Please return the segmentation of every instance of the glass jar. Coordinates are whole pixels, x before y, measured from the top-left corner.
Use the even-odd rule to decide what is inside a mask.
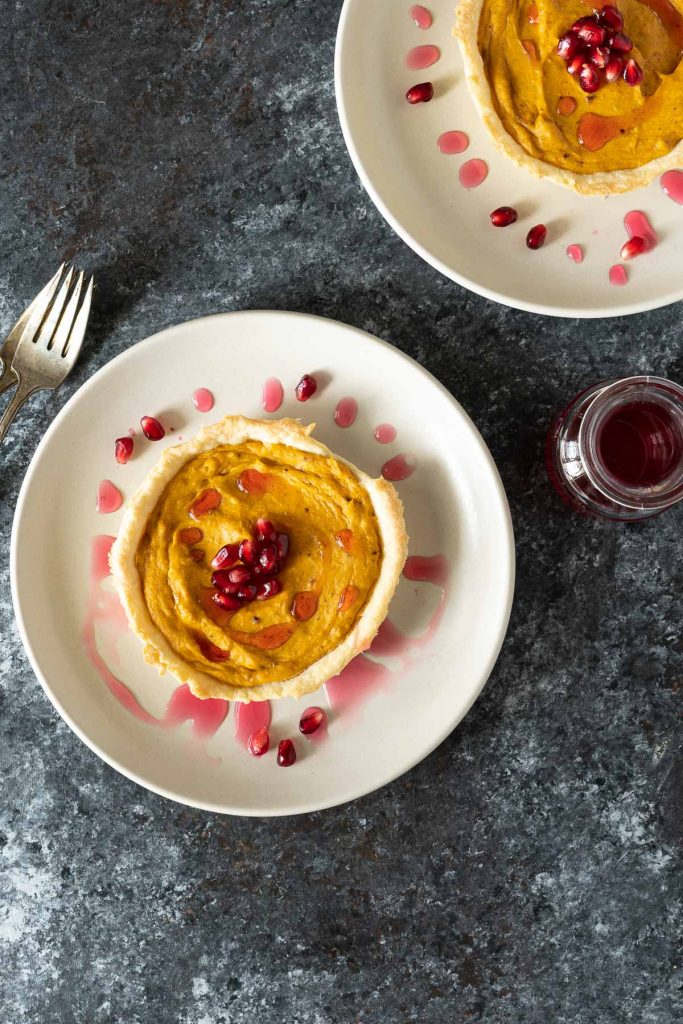
[[[638,521],[655,515],[683,499],[683,388],[674,382],[654,376],[634,376],[599,383],[579,393],[551,424],[546,443],[546,465],[550,480],[564,501],[580,512],[618,521]]]

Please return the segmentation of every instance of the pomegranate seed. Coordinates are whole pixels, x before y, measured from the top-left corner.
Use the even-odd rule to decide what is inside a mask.
[[[240,584],[252,582],[252,570],[245,566],[238,566],[228,570],[228,578],[231,583]]]
[[[630,238],[622,247],[620,254],[622,260],[627,261],[646,252],[649,247],[647,241],[642,237],[637,235]]]
[[[254,536],[257,541],[264,542],[274,542],[277,537],[277,533],[272,522],[263,518],[256,519],[254,530]]]
[[[621,58],[613,56],[605,67],[605,78],[607,82],[611,83],[617,80],[622,74],[624,66],[624,62]]]
[[[324,711],[317,707],[309,707],[302,713],[299,724],[299,730],[304,735],[310,735],[316,732],[326,721],[326,716]]]
[[[304,402],[311,398],[317,389],[317,382],[313,376],[305,374],[300,380],[295,389],[295,394],[298,401]]]
[[[259,600],[267,600],[277,595],[282,590],[280,582],[276,579],[270,579],[259,584],[257,588],[256,597]]]
[[[259,563],[263,570],[268,573],[276,572],[275,567],[277,563],[277,549],[275,545],[269,544],[262,549],[259,555]]]
[[[276,542],[278,558],[283,559],[287,556],[289,545],[289,538],[287,534],[283,533],[279,533],[277,536],[277,542]]]
[[[293,743],[291,739],[285,739],[280,741],[278,745],[277,762],[279,766],[287,767],[293,765],[296,761],[296,751]]]
[[[602,76],[597,68],[590,64],[585,64],[579,73],[579,84],[582,90],[589,94],[597,92],[600,88],[602,84]]]
[[[157,441],[163,439],[165,435],[165,431],[162,425],[156,418],[149,416],[143,416],[140,421],[142,430],[146,438],[151,441]]]
[[[610,60],[611,52],[607,46],[596,46],[591,48],[590,53],[590,61],[596,68],[605,69]]]
[[[257,587],[254,585],[248,584],[250,585],[242,585],[236,595],[240,600],[250,602],[256,598],[257,594]]]
[[[579,50],[583,46],[583,42],[575,32],[571,31],[561,37],[558,42],[556,51],[559,56],[566,61],[571,59]]]
[[[526,237],[526,244],[529,249],[536,250],[542,247],[546,239],[547,233],[547,227],[543,224],[538,224],[530,229]]]
[[[623,26],[623,15],[613,6],[604,6],[598,14],[598,18],[600,22],[604,27],[613,32],[621,30]]]
[[[270,744],[270,739],[268,731],[266,727],[261,727],[249,736],[247,743],[248,750],[253,756],[258,757],[262,756],[268,751]]]
[[[258,548],[256,543],[252,540],[243,540],[239,546],[239,557],[241,561],[248,565],[251,565],[255,563],[258,557]]]
[[[223,546],[216,554],[212,561],[212,567],[217,569],[222,568],[227,569],[237,561],[239,556],[239,545],[235,544],[229,544]]]
[[[514,208],[507,206],[502,206],[491,212],[490,216],[491,222],[495,227],[504,227],[512,224],[518,220],[518,213]]]
[[[583,49],[568,62],[566,70],[569,74],[574,75],[579,74],[584,65],[589,62],[590,54],[589,50]]]
[[[597,19],[593,18],[581,18],[572,27],[571,31],[576,33],[582,41],[593,46],[604,44],[608,34],[606,29],[597,23]]]
[[[213,586],[226,593],[236,594],[242,582],[234,582],[229,577],[229,570],[225,569],[218,569],[212,574],[211,581]]]
[[[203,538],[203,532],[199,528],[193,527],[186,528],[179,531],[178,536],[180,542],[189,546],[199,543]]]
[[[631,51],[633,47],[632,39],[624,33],[619,31],[617,32],[609,39],[608,44],[612,50],[622,53],[627,53]]]
[[[431,82],[427,82],[417,84],[407,90],[406,97],[407,101],[412,105],[423,102],[428,102],[433,98],[434,92],[433,86]]]
[[[133,439],[127,436],[116,439],[115,444],[115,457],[117,462],[122,465],[128,462],[133,452],[134,444]]]
[[[211,597],[214,603],[226,611],[236,611],[240,609],[242,605],[238,597],[224,592],[218,591]]]
[[[640,84],[643,79],[643,73],[641,68],[637,62],[633,59],[628,59],[624,65],[623,74],[624,81],[630,86],[634,87]]]

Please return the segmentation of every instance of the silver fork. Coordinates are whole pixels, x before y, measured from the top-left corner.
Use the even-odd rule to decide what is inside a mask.
[[[41,304],[45,304],[51,301],[66,264],[62,263],[56,274],[33,300],[20,316],[10,332],[0,350],[0,360],[2,361],[3,371],[0,375],[0,395],[17,383],[18,379],[16,374],[11,365],[15,353],[20,339],[29,318],[35,309]]]
[[[89,315],[93,286],[92,276],[84,289],[85,276],[81,270],[74,284],[75,270],[71,267],[57,292],[62,268],[26,311],[16,326],[15,331],[25,316],[25,322],[17,341],[9,368],[19,381],[16,392],[0,421],[0,444],[11,422],[27,398],[39,389],[55,389],[63,382],[75,364],[82,344]],[[5,362],[2,391],[7,386],[4,382],[7,366]],[[4,359],[7,342],[1,351]]]

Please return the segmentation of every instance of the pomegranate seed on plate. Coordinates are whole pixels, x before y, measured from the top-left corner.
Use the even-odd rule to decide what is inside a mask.
[[[305,374],[300,380],[295,389],[295,394],[298,401],[303,402],[311,398],[317,389],[317,382],[315,378],[309,374]]]
[[[596,46],[591,48],[590,53],[590,61],[596,68],[605,69],[610,60],[611,52],[607,46]]]
[[[211,596],[214,603],[226,611],[236,611],[242,607],[242,603],[238,597],[218,590],[217,592]]]
[[[156,418],[149,416],[143,416],[140,421],[142,430],[146,438],[151,441],[157,441],[163,439],[165,435],[165,430],[161,424]]]
[[[262,756],[268,751],[270,744],[270,740],[268,731],[266,727],[261,727],[249,736],[247,743],[248,750],[253,756],[258,757]]]
[[[283,559],[287,556],[289,545],[289,536],[285,533],[278,533],[276,542],[278,558]]]
[[[434,92],[433,86],[431,82],[427,82],[417,84],[407,90],[406,97],[407,101],[412,105],[423,102],[428,102],[433,98]]]
[[[291,739],[285,739],[280,741],[278,745],[277,762],[279,766],[287,767],[293,765],[296,761],[296,751],[293,743]]]
[[[280,582],[276,579],[270,579],[259,584],[257,588],[256,599],[261,600],[267,600],[277,595],[282,590]]]
[[[257,544],[252,540],[246,539],[239,544],[239,557],[241,561],[248,565],[251,565],[255,563],[259,555]]]
[[[271,573],[276,571],[277,559],[277,549],[275,545],[271,544],[264,546],[258,557],[260,565],[265,572]]]
[[[579,85],[584,92],[591,94],[597,92],[602,84],[602,77],[599,70],[594,66],[590,64],[585,64],[579,73]]]
[[[126,464],[129,460],[133,452],[134,444],[133,439],[128,436],[116,439],[115,444],[115,455],[116,461],[120,464]]]
[[[583,42],[576,32],[571,31],[566,33],[559,39],[556,50],[557,54],[566,61],[571,59],[583,46]]]
[[[538,224],[530,229],[526,237],[526,244],[529,249],[536,250],[543,246],[547,235],[547,227],[543,224]]]
[[[245,566],[238,566],[229,570],[228,571],[228,578],[231,583],[239,584],[251,582],[252,576],[252,570]]]
[[[309,707],[302,713],[299,724],[299,730],[304,735],[310,735],[316,732],[323,724],[326,720],[325,712],[321,708],[315,707]]]
[[[643,79],[643,73],[641,68],[637,62],[633,59],[628,59],[624,65],[623,74],[624,81],[629,85],[634,87],[640,84]]]
[[[502,206],[491,212],[490,217],[492,224],[497,227],[504,227],[512,224],[518,220],[518,213],[514,208],[507,206]]]
[[[249,602],[253,601],[257,595],[257,586],[250,584],[244,584],[238,591],[236,596],[241,600]]]
[[[621,30],[623,26],[623,15],[613,6],[604,6],[598,14],[599,21],[604,27],[613,32]]]
[[[624,33],[619,31],[614,34],[609,40],[608,44],[612,50],[615,50],[622,53],[626,53],[631,51],[633,47],[632,39]]]
[[[221,547],[212,560],[212,567],[217,569],[222,568],[226,569],[232,565],[238,560],[239,554],[239,545],[235,544],[228,544]]]
[[[613,56],[605,67],[605,78],[607,82],[611,83],[617,80],[622,75],[624,64],[623,60],[619,57]]]
[[[637,235],[630,238],[622,247],[620,254],[622,260],[627,261],[646,252],[649,247],[647,241],[642,237]]]
[[[264,542],[273,542],[277,539],[277,534],[274,526],[272,522],[264,518],[260,518],[256,520],[254,531],[254,536],[257,541]]]

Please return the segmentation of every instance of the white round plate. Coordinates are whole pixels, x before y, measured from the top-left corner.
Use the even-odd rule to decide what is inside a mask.
[[[33,668],[54,706],[78,736],[108,763],[145,787],[181,802],[213,811],[247,815],[282,815],[325,808],[357,797],[389,782],[424,758],[458,723],[479,694],[496,660],[507,626],[513,590],[514,552],[509,510],[499,476],[482,438],[456,401],[433,377],[402,353],[360,331],[321,318],[278,312],[239,312],[193,321],[168,329],[129,349],[95,374],[59,413],[38,448],[22,486],[15,517],[11,549],[11,577],[17,622]],[[273,702],[272,740],[294,737],[299,758],[292,768],[277,767],[274,749],[260,759],[252,758],[233,736],[234,707],[207,744],[192,739],[190,722],[169,729],[141,722],[116,700],[89,658],[83,640],[85,620],[94,603],[89,576],[91,544],[97,534],[116,534],[123,512],[101,515],[94,508],[100,479],[111,479],[128,498],[157,461],[162,448],[231,412],[260,418],[263,381],[272,375],[282,379],[286,396],[279,413],[318,422],[315,436],[374,476],[395,453],[410,452],[418,461],[413,475],[397,486],[405,505],[411,555],[444,554],[452,568],[441,624],[429,642],[414,645],[407,663],[388,658],[385,682],[352,711],[331,712],[327,740],[311,744],[297,733],[301,711],[312,704],[328,708],[325,693]],[[150,714],[160,719],[178,682],[145,665],[137,639],[125,627],[104,660]],[[434,585],[402,579],[389,618],[409,634],[423,634],[438,605],[439,591]],[[114,462],[114,441],[147,414],[158,416],[167,427],[167,438],[154,444],[137,434],[133,460],[123,467]],[[342,430],[332,417],[340,397],[355,396],[360,409],[354,426]],[[319,375],[320,392],[304,406],[294,399],[293,388],[305,371]],[[215,393],[215,407],[208,415],[195,411],[191,395],[201,386]],[[388,420],[399,431],[395,443],[381,446],[374,438],[374,427]]]
[[[458,44],[452,35],[455,0],[423,0],[433,16],[433,28],[421,32],[409,17],[411,0],[345,0],[339,25],[335,61],[337,103],[345,141],[361,181],[380,212],[405,242],[440,272],[485,297],[532,312],[571,317],[606,317],[646,311],[683,298],[683,211],[662,193],[658,181],[636,192],[605,198],[581,197],[558,185],[533,178],[495,150],[468,93]],[[627,237],[623,224],[624,215],[633,209],[646,212],[661,240],[656,250],[628,264],[629,284],[620,288],[609,283],[608,269],[619,261],[620,248]],[[467,192],[459,185],[458,168],[471,157],[480,157],[489,165],[489,176],[479,188]],[[411,47],[433,43],[441,49],[440,61],[425,71],[409,71],[404,60]],[[470,138],[469,148],[459,156],[445,156],[437,149],[437,137],[449,130],[463,130]],[[434,100],[411,106],[405,100],[406,89],[422,80],[434,82]],[[519,209],[517,224],[500,230],[490,226],[489,213],[503,204]],[[546,223],[549,237],[542,249],[532,252],[524,245],[527,230],[536,223]],[[572,264],[565,253],[570,243],[582,244],[586,256],[580,265]]]

